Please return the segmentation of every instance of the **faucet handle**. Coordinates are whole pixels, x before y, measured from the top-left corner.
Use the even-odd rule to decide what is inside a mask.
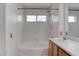
[[[68,32],[65,32],[65,35],[68,35]]]

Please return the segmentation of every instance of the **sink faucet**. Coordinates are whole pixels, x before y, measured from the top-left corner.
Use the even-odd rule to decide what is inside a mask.
[[[67,40],[67,37],[66,37],[68,34],[68,32],[65,32],[65,36],[62,38],[65,40]]]
[[[63,37],[64,40],[67,40],[66,37]]]

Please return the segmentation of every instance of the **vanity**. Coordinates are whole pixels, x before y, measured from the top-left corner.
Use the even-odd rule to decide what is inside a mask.
[[[51,56],[79,56],[79,11],[73,10],[69,10],[69,6],[66,4],[59,4],[59,13],[56,15],[59,16],[58,21],[56,22],[54,21],[51,23],[52,25],[51,24],[52,28],[50,32],[51,33],[53,34],[49,34],[51,35],[49,36],[53,38],[49,38],[49,44],[48,55]],[[53,16],[52,20],[56,20],[55,16],[54,18]],[[59,38],[54,38],[56,37],[61,37]],[[64,39],[67,38],[66,40]]]
[[[49,44],[48,55],[51,56],[79,56],[79,45],[78,47],[79,43],[78,41],[68,40],[64,40],[60,38],[49,38]]]

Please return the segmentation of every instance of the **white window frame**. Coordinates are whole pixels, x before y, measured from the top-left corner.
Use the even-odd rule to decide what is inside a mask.
[[[26,15],[26,22],[47,22],[47,16],[45,15]],[[27,21],[27,16],[36,16],[36,21]],[[45,20],[46,18],[46,20],[41,21],[43,20],[38,20],[38,16],[46,16]]]
[[[37,15],[37,22],[46,22],[47,21],[46,17],[47,19],[46,15]],[[38,16],[39,17],[45,17],[45,20],[39,20]]]
[[[27,22],[36,22],[36,19],[35,20],[30,20],[32,21],[28,20],[27,19],[27,17],[30,16],[35,16],[35,19],[36,17],[36,15],[26,15],[26,20]]]

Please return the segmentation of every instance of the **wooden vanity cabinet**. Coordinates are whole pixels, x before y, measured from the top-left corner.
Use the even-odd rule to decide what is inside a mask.
[[[48,55],[51,56],[70,56],[70,54],[69,54],[58,46],[53,42],[50,40],[49,39],[49,44]]]
[[[71,55],[67,53],[67,52],[60,48],[58,50],[58,56],[71,56]]]
[[[57,47],[54,43],[53,45],[53,42],[49,40],[49,47],[48,51],[49,49],[48,54],[50,56],[57,56]]]
[[[52,46],[53,52],[53,56],[57,56],[58,54],[58,46],[57,48],[56,44],[52,43],[53,48]]]
[[[49,45],[48,52],[48,56],[53,56],[53,45],[52,41],[49,40]]]

